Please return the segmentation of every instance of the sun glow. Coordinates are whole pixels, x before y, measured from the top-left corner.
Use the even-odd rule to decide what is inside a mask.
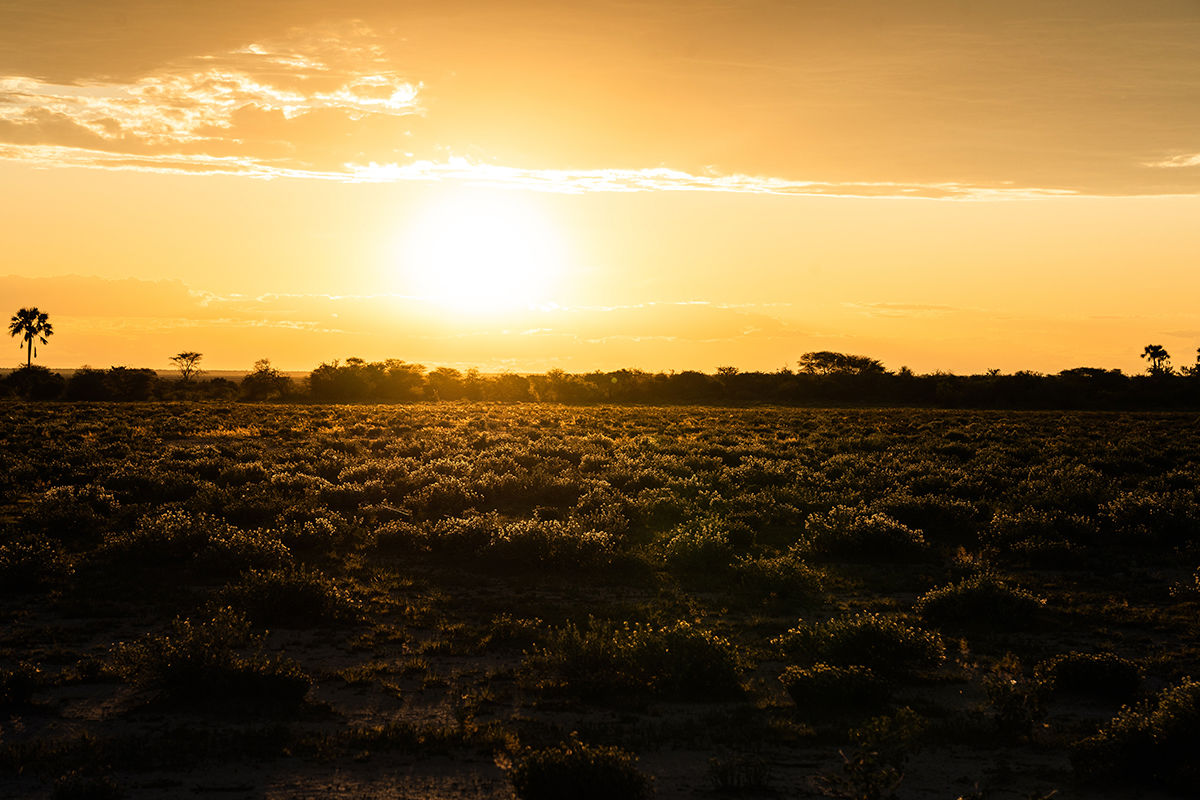
[[[401,250],[408,292],[449,309],[474,314],[515,310],[549,303],[563,268],[565,250],[559,233],[535,205],[516,194],[456,194],[430,204],[415,218],[406,233]]]

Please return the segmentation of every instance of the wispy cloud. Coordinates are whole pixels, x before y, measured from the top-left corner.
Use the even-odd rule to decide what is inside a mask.
[[[0,144],[0,158],[46,168],[69,167],[178,174],[230,175],[262,179],[296,179],[334,181],[343,183],[458,182],[470,185],[558,193],[679,191],[751,194],[944,199],[1011,199],[1071,195],[1073,191],[1011,187],[1000,188],[956,183],[834,182],[808,181],[749,175],[695,174],[668,168],[574,170],[521,168],[475,162],[456,156],[442,161],[420,160],[405,164],[347,164],[341,169],[328,170],[304,168],[279,159],[269,160],[252,157],[181,153],[137,154],[62,145]]]
[[[930,304],[915,304],[878,302],[876,303],[845,303],[846,307],[867,315],[885,317],[901,317],[919,315],[942,314],[960,311],[963,310],[952,306]]]
[[[298,32],[278,42],[254,43],[223,54],[191,58],[126,83],[89,80],[68,84],[54,83],[27,76],[0,77],[0,120],[15,126],[44,127],[51,123],[69,123],[104,142],[141,146],[181,145],[227,138],[240,111],[276,112],[288,120],[323,110],[338,111],[355,120],[370,115],[402,116],[417,113],[420,86],[378,63],[379,49],[361,29],[352,37]]]
[[[1144,166],[1159,168],[1183,168],[1200,166],[1200,153],[1193,153],[1191,154],[1180,154],[1156,161],[1146,162]]]

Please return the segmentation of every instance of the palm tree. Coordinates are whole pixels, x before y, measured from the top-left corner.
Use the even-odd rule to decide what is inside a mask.
[[[11,319],[9,330],[11,336],[22,336],[27,350],[27,367],[31,365],[32,358],[35,354],[34,345],[34,339],[45,345],[49,336],[53,334],[53,329],[46,313],[40,312],[37,307],[20,309]]]
[[[1170,374],[1171,368],[1167,365],[1170,359],[1169,354],[1163,346],[1155,344],[1150,344],[1145,347],[1141,357],[1150,360],[1150,366],[1148,370],[1151,375],[1161,375]]]

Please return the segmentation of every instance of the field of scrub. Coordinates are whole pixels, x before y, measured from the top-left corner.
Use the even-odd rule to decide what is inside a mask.
[[[633,797],[1056,798],[1195,796],[1200,790],[1194,746],[1200,730],[1200,482],[1200,419],[1194,414],[1148,414],[680,408],[462,403],[361,406],[7,403],[0,405],[0,797],[69,798],[472,798]]]

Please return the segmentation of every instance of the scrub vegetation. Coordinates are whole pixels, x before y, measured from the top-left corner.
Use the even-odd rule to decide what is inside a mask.
[[[1191,414],[603,406],[453,402],[389,405],[8,403],[0,411],[0,795],[150,797],[228,790],[254,796],[626,797],[813,796],[1048,797],[1195,796],[1200,662],[1200,420]]]

